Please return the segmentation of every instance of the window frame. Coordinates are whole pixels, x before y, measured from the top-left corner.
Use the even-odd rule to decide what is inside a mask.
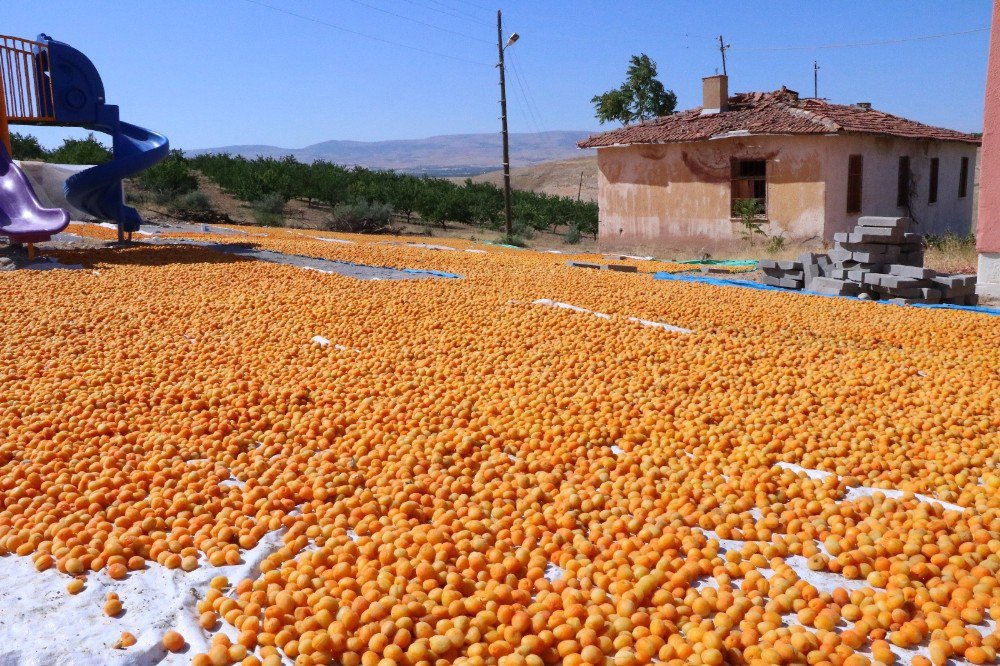
[[[850,215],[861,213],[863,192],[863,177],[864,163],[862,154],[848,155],[847,185],[847,190],[846,213]]]
[[[897,190],[897,207],[906,208],[910,207],[910,178],[911,174],[910,161],[910,157],[907,155],[898,157]]]
[[[767,219],[768,209],[768,182],[767,178],[768,172],[767,159],[745,159],[732,157],[730,161],[730,219],[737,219],[732,209],[737,200],[753,198],[761,202],[764,210],[763,214],[758,216],[758,219]],[[752,192],[756,193],[759,184],[764,196],[738,196],[743,184],[748,184]],[[762,175],[743,173],[742,165],[750,164],[758,164],[762,166]]]
[[[940,161],[938,157],[930,158],[929,172],[928,205],[937,203],[938,199],[939,174],[940,168]]]

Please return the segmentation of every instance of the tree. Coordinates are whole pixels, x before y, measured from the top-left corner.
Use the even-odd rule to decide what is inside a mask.
[[[100,164],[112,160],[112,151],[97,140],[92,132],[84,139],[65,139],[62,145],[49,153],[48,161],[59,164],[73,164],[77,165]]]
[[[617,121],[626,124],[672,113],[676,106],[676,94],[671,90],[667,90],[657,78],[657,64],[645,54],[631,57],[625,81],[620,87],[593,97],[591,101],[595,106],[596,116],[601,123]]]
[[[38,140],[34,135],[28,134],[21,134],[17,132],[10,132],[10,139],[12,154],[12,158],[20,160],[45,160],[48,152],[41,146]]]

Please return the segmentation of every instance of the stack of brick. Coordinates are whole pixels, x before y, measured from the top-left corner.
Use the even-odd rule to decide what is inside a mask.
[[[897,304],[930,303],[975,304],[976,275],[939,275],[935,271],[923,268],[923,249],[921,236],[910,231],[912,223],[909,218],[862,216],[853,232],[834,234],[834,248],[827,254],[806,254],[793,261],[762,260],[760,266],[764,273],[762,280],[765,284],[794,289],[804,289],[815,293],[883,300]]]

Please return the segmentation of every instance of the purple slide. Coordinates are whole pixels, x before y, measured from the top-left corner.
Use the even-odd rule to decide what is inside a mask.
[[[47,241],[55,234],[63,230],[69,224],[69,215],[65,210],[57,208],[43,208],[25,175],[13,161],[8,153],[2,141],[0,141],[0,236],[7,236],[12,243],[30,243]]]

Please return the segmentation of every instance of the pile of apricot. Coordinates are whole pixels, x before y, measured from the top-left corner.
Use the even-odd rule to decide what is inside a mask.
[[[168,246],[62,252],[58,258],[101,270],[5,273],[0,308],[0,553],[30,558],[37,568],[64,572],[71,593],[95,570],[115,580],[152,565],[183,571],[234,564],[274,542],[253,577],[201,588],[194,621],[215,638],[193,663],[392,665],[763,664],[994,663],[1000,639],[992,624],[1000,615],[1000,320],[986,316],[653,280],[647,275],[568,269],[564,256],[505,249],[434,251],[355,236],[352,245],[322,242],[289,230],[269,230],[251,241],[264,249],[358,263],[448,271],[463,278],[367,282],[227,255],[202,247]],[[570,303],[611,317],[534,305],[539,298]],[[692,330],[688,335],[640,325],[630,316]],[[163,647],[181,650],[187,637],[170,634]],[[117,616],[122,605],[110,597],[105,612]],[[219,242],[248,242],[246,237],[208,236]],[[777,466],[789,462],[824,476]]]

